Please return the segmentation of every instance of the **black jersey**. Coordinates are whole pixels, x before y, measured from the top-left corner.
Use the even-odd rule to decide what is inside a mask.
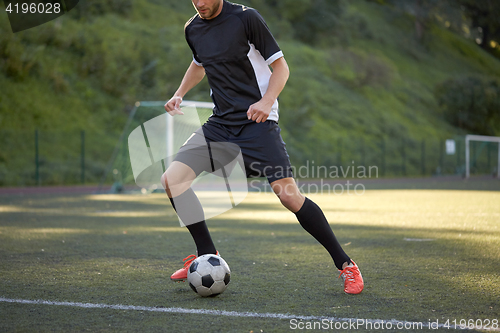
[[[186,23],[185,30],[185,37],[193,53],[193,61],[198,65],[204,67],[211,89],[211,96],[215,106],[211,120],[228,125],[236,125],[250,123],[246,114],[249,106],[260,100],[267,90],[271,73],[268,65],[283,56],[283,54],[260,14],[254,9],[245,6],[223,1],[223,7],[221,13],[213,19],[209,20],[203,19],[197,14]],[[278,121],[278,101],[275,102],[268,120]]]

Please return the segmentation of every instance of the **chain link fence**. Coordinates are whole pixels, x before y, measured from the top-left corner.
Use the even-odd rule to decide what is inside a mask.
[[[69,185],[80,184],[97,184],[102,176],[119,136],[95,132],[87,130],[73,131],[37,130],[28,131],[0,130],[0,186],[12,187],[25,186]]]
[[[61,131],[39,130],[26,131],[0,130],[0,186],[9,187],[90,184],[107,184],[134,185],[134,179],[131,170],[127,144],[127,132],[119,140],[119,136],[85,130],[79,131]],[[464,136],[454,138],[454,151],[448,149],[445,140],[432,138],[419,141],[411,140],[376,140],[372,141],[343,137],[332,143],[330,152],[314,152],[315,159],[294,162],[296,177],[303,178],[339,178],[362,178],[358,173],[364,170],[367,178],[465,175],[465,147]],[[498,152],[498,143],[478,142],[471,142],[471,175],[495,175],[497,170]],[[151,116],[149,113],[144,119],[138,116],[129,127],[129,131]]]

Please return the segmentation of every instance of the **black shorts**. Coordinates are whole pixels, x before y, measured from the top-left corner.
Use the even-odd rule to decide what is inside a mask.
[[[284,142],[281,137],[279,125],[273,121],[266,121],[262,123],[251,123],[237,126],[220,124],[209,120],[193,134],[179,150],[174,160],[185,164],[192,168],[197,176],[204,171],[213,172],[222,167],[230,164],[241,152],[247,178],[260,177],[267,177],[269,183],[285,178],[294,177]]]

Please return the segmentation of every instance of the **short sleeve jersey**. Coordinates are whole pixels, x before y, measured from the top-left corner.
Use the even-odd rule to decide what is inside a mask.
[[[186,23],[185,30],[185,37],[193,53],[193,61],[199,66],[203,66],[205,70],[211,90],[211,96],[215,106],[213,111],[212,120],[225,125],[237,125],[249,123],[246,113],[250,105],[260,100],[267,90],[271,74],[269,65],[283,56],[283,54],[261,15],[254,9],[245,6],[223,1],[223,7],[221,13],[213,19],[209,20],[203,19],[197,14]],[[276,99],[268,120],[278,121],[278,103]]]

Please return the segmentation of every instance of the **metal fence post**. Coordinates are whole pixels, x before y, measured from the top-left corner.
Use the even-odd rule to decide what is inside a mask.
[[[338,161],[339,167],[342,166],[342,138],[339,138],[338,141]]]
[[[421,165],[422,175],[425,175],[426,173],[425,153],[425,140],[423,139],[421,143]]]
[[[445,142],[441,141],[443,140],[438,140],[440,149],[439,148],[440,153],[440,157],[439,164],[440,171],[439,175],[445,174],[444,173],[444,150]]]
[[[498,142],[498,155],[497,159],[498,157],[497,166],[497,178],[500,179],[500,142]]]
[[[85,132],[83,129],[81,132],[81,183],[84,184],[85,184]]]
[[[405,145],[405,141],[403,138],[402,143],[402,152],[401,150],[402,164],[401,166],[402,170],[401,169],[403,177],[404,176],[406,176],[406,158]]]
[[[489,141],[487,144],[487,168],[489,174],[491,171],[491,151],[492,145]]]
[[[364,167],[366,167],[366,158],[365,145],[364,140],[360,139],[361,151],[361,165]]]
[[[39,132],[37,128],[35,131],[35,182],[37,186],[40,186],[40,182],[39,161]]]
[[[384,176],[385,176],[386,168],[386,150],[385,141],[383,138],[381,141],[381,175]]]

